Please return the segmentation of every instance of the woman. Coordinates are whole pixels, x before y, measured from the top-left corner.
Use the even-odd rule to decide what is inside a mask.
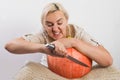
[[[104,67],[110,66],[112,63],[112,58],[108,51],[100,44],[95,40],[88,34],[83,30],[83,28],[77,26],[72,24],[68,24],[68,19],[69,17],[65,9],[58,3],[50,3],[44,8],[41,19],[41,22],[43,26],[43,32],[40,32],[36,34],[28,34],[21,37],[13,40],[9,42],[5,45],[5,47],[9,52],[17,54],[21,54],[34,53],[38,52],[43,53],[50,55],[62,57],[66,57],[67,52],[66,48],[68,48],[72,47],[83,53],[85,55],[90,58],[96,62],[100,65]],[[51,44],[55,46],[55,48],[52,53],[48,48]],[[70,37],[72,38],[67,38]]]

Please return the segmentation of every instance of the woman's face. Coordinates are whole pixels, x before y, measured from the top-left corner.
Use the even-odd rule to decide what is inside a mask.
[[[49,13],[46,17],[44,21],[46,21],[44,23],[44,27],[47,32],[49,36],[55,40],[66,37],[66,31],[67,21],[68,21],[65,17],[63,13],[63,12],[60,11],[56,11],[52,13]]]

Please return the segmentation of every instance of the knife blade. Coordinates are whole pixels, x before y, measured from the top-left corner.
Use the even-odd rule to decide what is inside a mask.
[[[66,55],[66,58],[76,63],[85,67],[89,67],[89,66],[82,62],[69,55]],[[55,45],[53,44],[48,44],[44,45],[50,50],[53,51],[55,49]]]
[[[89,66],[82,62],[69,55],[66,55],[66,58],[72,61],[85,67],[89,67]]]

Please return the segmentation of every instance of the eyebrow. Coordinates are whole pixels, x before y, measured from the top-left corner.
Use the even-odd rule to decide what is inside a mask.
[[[61,18],[57,20],[57,22],[61,21],[63,18]]]
[[[62,20],[64,18],[61,18],[56,21],[57,22],[58,22]],[[50,21],[44,21],[47,23],[53,23]]]

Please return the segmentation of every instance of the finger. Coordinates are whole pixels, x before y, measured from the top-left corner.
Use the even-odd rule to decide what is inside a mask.
[[[62,52],[64,55],[64,57],[67,53],[67,51],[65,47],[64,49],[63,47]]]
[[[59,53],[55,51],[53,51],[53,56],[62,57],[64,57],[64,54],[59,52]]]

